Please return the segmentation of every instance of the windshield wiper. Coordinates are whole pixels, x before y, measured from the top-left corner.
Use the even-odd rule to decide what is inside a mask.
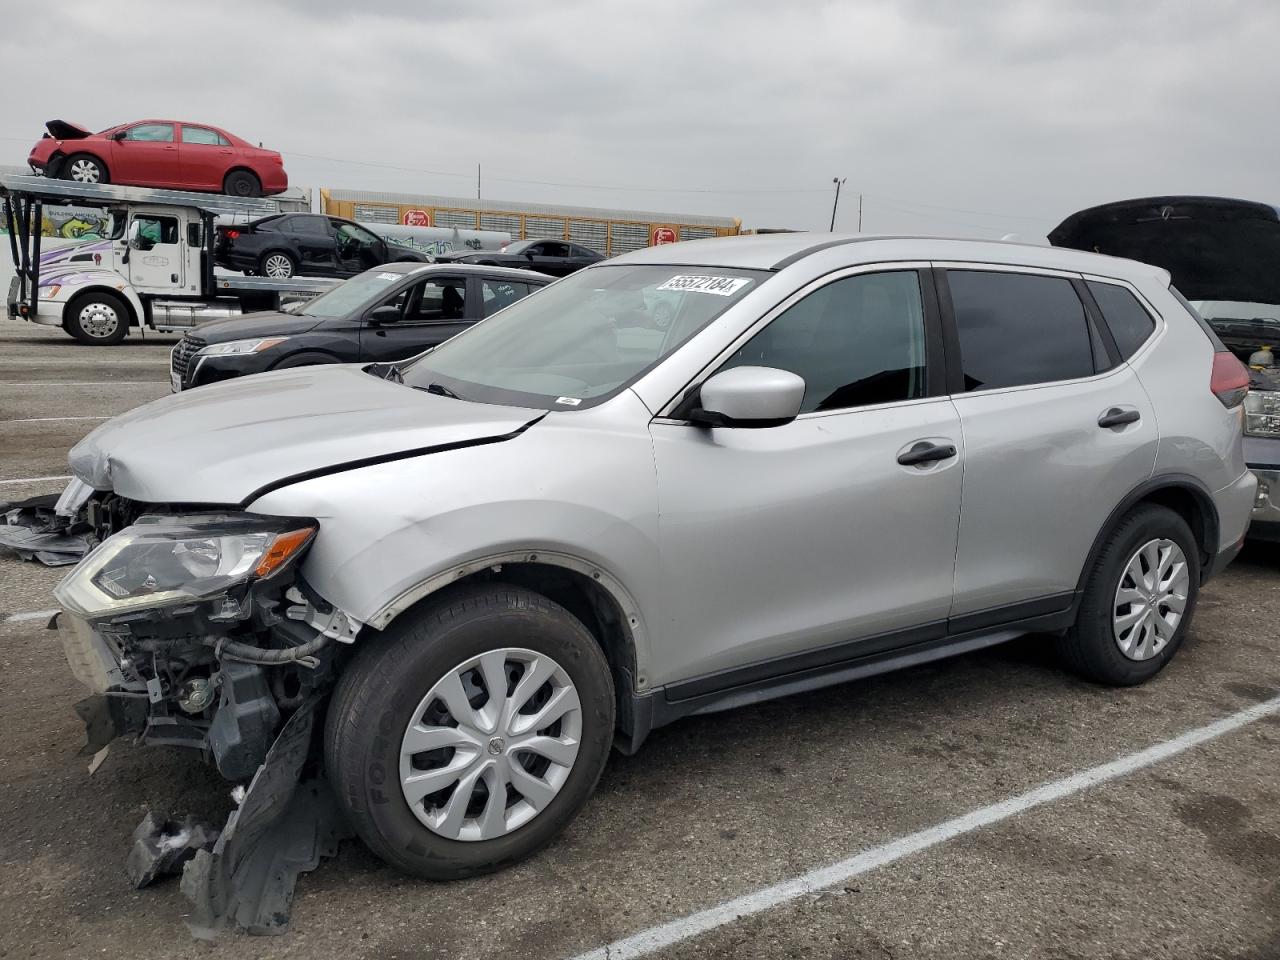
[[[429,393],[442,396],[453,399],[464,400],[464,398],[450,388],[440,383],[433,382],[424,387],[414,385],[413,389],[422,390]]]

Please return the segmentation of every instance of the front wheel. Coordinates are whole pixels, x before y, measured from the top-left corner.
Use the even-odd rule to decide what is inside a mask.
[[[505,585],[487,585],[457,592],[407,614],[358,652],[335,688],[326,726],[325,756],[328,775],[355,831],[378,856],[399,869],[431,879],[450,880],[493,871],[529,856],[551,841],[578,812],[595,788],[611,747],[614,721],[613,685],[607,662],[591,633],[568,611],[537,593]]]
[[[87,154],[74,154],[67,158],[63,164],[61,172],[63,179],[86,184],[103,184],[108,182],[107,174],[104,165],[96,158]]]
[[[120,298],[108,293],[89,293],[75,299],[65,308],[64,329],[82,343],[90,345],[115,345],[123,341],[127,335],[130,315],[127,306]]]
[[[1059,642],[1059,649],[1069,666],[1091,680],[1111,685],[1134,685],[1150,679],[1170,661],[1185,638],[1195,608],[1200,580],[1200,557],[1196,541],[1184,518],[1167,507],[1145,503],[1126,515],[1107,538],[1089,574],[1076,623]]]

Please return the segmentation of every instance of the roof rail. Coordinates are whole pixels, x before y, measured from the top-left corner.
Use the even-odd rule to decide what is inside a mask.
[[[281,204],[270,198],[233,197],[227,195],[108,184],[88,184],[36,176],[7,174],[0,173],[0,197],[14,196],[27,198],[47,204],[65,204],[108,207],[122,204],[147,203],[194,208],[215,215],[241,215],[255,218],[281,212]]]

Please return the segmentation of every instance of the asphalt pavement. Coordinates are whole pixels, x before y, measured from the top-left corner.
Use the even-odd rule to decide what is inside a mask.
[[[0,957],[567,958],[589,956],[889,958],[1206,958],[1267,960],[1280,954],[1280,549],[1253,546],[1203,592],[1189,641],[1163,675],[1140,689],[1116,690],[1085,684],[1060,668],[1042,636],[884,677],[680,723],[656,732],[636,757],[613,756],[595,797],[563,837],[542,854],[502,874],[437,885],[397,875],[353,840],[300,883],[287,936],[193,941],[181,922],[187,904],[173,880],[133,892],[122,870],[131,832],[150,807],[220,821],[232,807],[229,785],[186,752],[116,745],[92,777],[72,704],[82,696],[44,619],[61,572],[0,556]],[[83,347],[54,330],[0,320],[0,501],[60,490],[65,482],[67,449],[102,420],[168,393],[167,356],[175,337],[149,336],[112,348]]]

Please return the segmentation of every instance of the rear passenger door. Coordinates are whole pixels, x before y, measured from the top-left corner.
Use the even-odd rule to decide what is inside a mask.
[[[1120,501],[1152,474],[1159,434],[1151,404],[1135,373],[1124,363],[1081,277],[1069,274],[971,265],[953,265],[936,271],[948,340],[948,383],[964,434],[965,457],[952,630],[962,630],[1056,612],[1069,606],[1094,539]]]
[[[298,272],[303,275],[332,274],[337,272],[336,248],[334,235],[326,217],[314,215],[296,215],[288,218],[279,229],[290,237],[300,259]]]

